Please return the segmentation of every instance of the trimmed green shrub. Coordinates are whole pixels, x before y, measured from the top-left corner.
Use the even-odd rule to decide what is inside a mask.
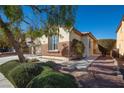
[[[10,80],[13,84],[14,86],[15,84],[15,87],[23,88],[26,87],[26,86],[30,81],[31,80],[36,76],[40,74],[43,69],[40,65],[31,63],[24,63],[20,65],[11,70],[8,75],[10,79]]]
[[[43,66],[47,66],[55,70],[58,70],[61,66],[61,64],[58,64],[53,61],[48,61],[44,63],[39,63]]]
[[[37,76],[28,83],[27,87],[30,88],[74,88],[78,87],[78,86],[74,77],[70,75],[61,73],[60,72],[56,72],[51,70],[52,71],[48,70],[46,71],[45,69],[41,74]]]
[[[20,65],[19,61],[17,60],[12,60],[10,61],[9,61],[1,65],[0,66],[0,72],[3,73],[7,78],[9,71],[10,71],[17,66]]]
[[[83,42],[79,41],[80,40],[73,39],[72,44],[72,46],[71,46],[74,53],[75,54],[79,56],[82,56],[84,52],[85,47],[84,46]]]
[[[35,58],[31,59],[26,59],[26,62],[29,63],[34,63],[39,62],[39,60]]]
[[[110,52],[115,46],[116,40],[112,39],[101,39],[99,40],[98,41],[98,47],[103,56],[104,56],[108,53],[110,53]]]

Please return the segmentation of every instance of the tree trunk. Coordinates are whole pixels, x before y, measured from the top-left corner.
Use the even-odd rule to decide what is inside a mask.
[[[15,50],[19,58],[19,61],[22,62],[20,63],[25,62],[25,58],[22,51],[21,50],[19,46],[19,42],[16,41],[11,31],[7,28],[7,24],[2,21],[4,20],[0,19],[0,26],[4,31],[6,35],[7,36],[10,43],[11,43]]]

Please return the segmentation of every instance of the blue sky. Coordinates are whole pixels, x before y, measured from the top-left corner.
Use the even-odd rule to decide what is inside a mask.
[[[124,15],[124,6],[116,6],[118,5],[110,6],[103,6],[93,5],[95,6],[88,5],[90,6],[86,5],[81,5],[83,6],[78,6],[77,14],[76,17],[75,22],[76,20],[75,24],[75,28],[79,30],[81,32],[92,32],[95,37],[99,39],[102,38],[107,38],[116,39],[116,31],[119,24],[121,20],[123,15]],[[24,14],[26,14],[29,18],[30,16],[30,19],[33,19],[35,24],[38,25],[38,17],[36,17],[34,16],[32,11],[29,7],[23,6],[23,10]],[[24,23],[23,22],[22,26],[24,30],[27,29],[27,25]],[[27,20],[30,21],[28,18]],[[33,23],[32,25],[34,25]],[[35,18],[37,19],[34,19]]]
[[[124,6],[107,6],[93,5],[95,6],[88,5],[90,6],[86,5],[81,5],[83,6],[78,6],[78,8],[75,23],[75,28],[82,32],[92,32],[95,37],[99,39],[102,38],[110,38],[115,39],[116,37],[116,31],[119,24],[121,20],[123,15],[124,15]],[[24,5],[24,13],[26,13],[28,17],[29,15],[30,17],[31,18],[38,18],[31,15],[31,13],[32,11],[26,7]],[[26,28],[24,24],[23,26]]]
[[[115,39],[116,37],[116,30],[121,20],[123,15],[124,15],[124,6],[79,6],[78,9],[77,13],[75,26],[79,31],[84,32],[92,32],[96,38],[110,38]]]

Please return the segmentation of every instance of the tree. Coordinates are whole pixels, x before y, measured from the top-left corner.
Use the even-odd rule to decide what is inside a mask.
[[[8,40],[7,36],[2,32],[4,31],[0,31],[0,48],[1,48],[7,51],[9,48],[13,48],[12,47],[8,41]]]
[[[19,44],[15,39],[13,34],[11,30],[10,31],[11,25],[14,25],[12,24],[17,23],[21,21],[23,17],[23,13],[21,7],[22,6],[1,6],[0,9],[3,14],[7,17],[9,22],[3,22],[5,21],[1,18],[3,17],[0,17],[0,27],[4,32],[8,38],[9,42],[11,43],[15,50],[19,58],[20,62],[25,62],[25,58],[19,46]]]
[[[31,26],[25,34],[27,38],[30,38],[30,47],[32,48],[31,52],[32,51],[34,55],[35,51],[35,45],[34,47],[35,43],[36,42],[34,42],[36,38],[41,37],[43,35],[43,31],[40,29],[35,29],[37,28],[33,29]]]
[[[37,15],[39,18],[36,20],[40,20],[38,24],[40,25],[35,25],[35,27],[31,26],[33,29],[36,28],[40,29],[42,28],[44,32],[43,33],[47,36],[52,34],[55,33],[56,29],[57,31],[60,26],[72,27],[74,25],[75,17],[75,10],[76,10],[75,6],[26,6],[29,7],[33,11],[36,16],[37,19]],[[6,22],[0,15],[0,29],[2,29],[8,38],[9,41],[14,48],[19,58],[20,63],[21,62],[25,62],[25,58],[21,49],[20,46],[19,42],[15,39],[14,35],[11,29],[12,26],[17,27],[22,23],[20,22],[24,22],[30,25],[32,24],[32,22],[27,20],[26,21],[27,14],[26,16],[23,12],[23,6],[0,6],[0,14],[5,16],[7,20]],[[44,17],[44,16],[42,14],[46,15],[45,20]],[[36,32],[38,31],[34,30],[34,34],[35,32],[38,33]],[[42,20],[43,18],[44,20]],[[35,34],[37,35],[39,34]]]
[[[107,53],[111,53],[110,52],[115,46],[116,41],[113,39],[101,39],[99,40],[98,41],[98,47],[103,56],[106,56]]]

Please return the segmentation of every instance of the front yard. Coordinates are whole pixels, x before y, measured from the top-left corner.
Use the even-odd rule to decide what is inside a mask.
[[[91,88],[95,87],[99,88],[105,87],[109,88],[116,87],[124,87],[124,81],[122,77],[118,76],[117,68],[115,64],[114,65],[114,61],[111,57],[107,56],[108,57],[98,57],[98,58],[93,60],[93,58],[84,61],[84,60],[73,61],[61,63],[60,62],[46,61],[42,62],[37,60],[33,60],[27,61],[27,63],[20,64],[18,61],[19,60],[14,60],[3,63],[5,64],[0,65],[0,72],[15,86],[13,87],[26,88],[24,87],[31,88],[42,88],[46,87],[55,88],[74,88],[79,87],[86,88],[91,87]]]
[[[76,84],[76,79],[71,75],[62,73],[57,70],[56,71],[55,64],[56,63],[48,63],[50,62],[42,63],[37,63],[31,62],[20,64],[17,60],[13,60],[11,61],[10,61],[1,65],[0,68],[0,72],[4,74],[7,79],[15,86],[13,87],[25,88],[25,87],[29,88],[32,87],[36,88],[41,87],[41,88],[48,87],[53,88],[51,87],[56,88],[56,87],[67,88],[78,87],[77,82]]]
[[[31,56],[30,57],[26,55],[26,57],[32,59],[36,58],[40,60],[41,61],[35,60],[31,60],[26,63],[22,64],[18,62],[17,58],[18,57],[14,56],[4,58],[0,58],[2,65],[0,65],[0,71],[14,86],[15,87],[27,87],[29,83],[33,81],[33,85],[29,87],[69,87],[69,88],[74,87],[78,87],[77,80],[76,82],[76,77],[82,75],[82,74],[86,74],[84,70],[86,70],[86,68],[98,57],[90,57],[89,59],[74,61],[66,62],[54,60],[56,62],[50,61],[47,59],[42,59],[41,57]],[[46,75],[42,77],[46,77],[47,75],[48,74],[43,74],[41,73],[45,71],[47,73],[49,73],[48,76],[50,75],[50,81],[47,81],[48,82],[52,84],[56,85],[58,86],[47,85],[49,86],[37,86],[36,83],[34,83],[34,81],[39,82],[41,81],[35,81],[38,79],[35,77],[42,78],[40,75]],[[53,80],[52,80],[51,75],[52,72],[53,74]],[[7,61],[11,59],[14,59],[10,61]],[[67,83],[68,83],[71,85],[65,84]],[[56,83],[52,83],[53,81]],[[62,83],[63,82],[67,82],[66,83]],[[37,73],[35,72],[40,72],[36,74]],[[71,84],[69,82],[71,81]],[[61,83],[57,83],[60,82],[62,82]],[[56,80],[58,81],[54,81],[55,80]],[[55,77],[54,75],[55,73]],[[46,80],[46,78],[44,79]],[[68,79],[69,77],[69,81]],[[51,83],[51,79],[52,81]],[[35,76],[34,74],[35,73]],[[63,81],[64,80],[66,81]]]

